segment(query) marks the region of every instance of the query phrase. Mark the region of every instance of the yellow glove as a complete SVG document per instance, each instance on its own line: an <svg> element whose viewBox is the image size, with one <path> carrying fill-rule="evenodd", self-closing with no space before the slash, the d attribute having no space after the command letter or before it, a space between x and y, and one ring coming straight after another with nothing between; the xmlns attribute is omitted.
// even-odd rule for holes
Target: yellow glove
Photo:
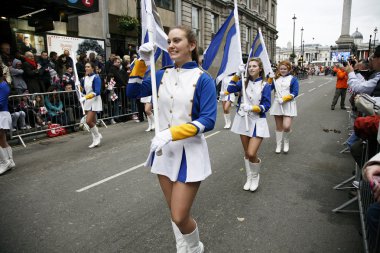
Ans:
<svg viewBox="0 0 380 253"><path fill-rule="evenodd" d="M91 99L95 97L95 94L94 93L91 93L86 95L85 96L86 99Z"/></svg>
<svg viewBox="0 0 380 253"><path fill-rule="evenodd" d="M293 96L289 94L290 95L286 95L282 97L283 102L285 102L289 101L293 99Z"/></svg>
<svg viewBox="0 0 380 253"><path fill-rule="evenodd" d="M273 77L272 79L271 77L267 79L267 83L270 84L274 83L273 82Z"/></svg>
<svg viewBox="0 0 380 253"><path fill-rule="evenodd" d="M224 95L229 95L230 94L227 90L226 92L225 90Z"/></svg>
<svg viewBox="0 0 380 253"><path fill-rule="evenodd" d="M261 112L261 108L257 105L255 105L252 107L252 111L256 113L260 113Z"/></svg>

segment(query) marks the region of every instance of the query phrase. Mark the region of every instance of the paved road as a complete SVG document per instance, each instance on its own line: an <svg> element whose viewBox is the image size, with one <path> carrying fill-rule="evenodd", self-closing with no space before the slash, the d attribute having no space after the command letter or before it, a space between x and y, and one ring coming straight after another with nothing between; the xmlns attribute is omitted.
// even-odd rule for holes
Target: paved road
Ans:
<svg viewBox="0 0 380 253"><path fill-rule="evenodd" d="M341 144L347 137L347 113L339 108L331 112L330 107L336 80L331 77L315 77L301 82L300 95L297 102L299 116L295 119L290 154L275 155L274 119L269 116L269 125L273 137L264 141L260 150L263 166L260 188L254 193L242 191L245 174L243 169L242 148L238 136L222 128L224 124L220 107L218 121L214 130L206 134L214 173L202 184L193 209L193 213L199 224L202 239L208 252L361 252L362 246L359 234L359 217L355 214L335 214L330 211L347 200L347 193L331 190L334 185L350 176L353 169L353 161L349 154L340 154ZM145 133L146 123L127 122L100 129L105 139L101 147L89 151L89 134L82 132L58 138L38 141L23 148L18 146L14 153L17 169L0 177L0 252L175 252L174 237L171 230L170 217L156 178L145 168L141 166L145 159L153 133ZM326 132L322 129L339 130Z"/></svg>

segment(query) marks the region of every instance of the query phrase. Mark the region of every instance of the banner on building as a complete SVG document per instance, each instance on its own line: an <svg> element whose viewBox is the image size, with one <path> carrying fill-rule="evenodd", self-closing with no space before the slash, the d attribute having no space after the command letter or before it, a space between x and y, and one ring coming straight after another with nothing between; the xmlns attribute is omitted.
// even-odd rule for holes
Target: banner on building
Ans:
<svg viewBox="0 0 380 253"><path fill-rule="evenodd" d="M100 39L74 37L65 36L49 34L46 35L47 45L47 49L49 53L52 51L57 52L58 56L59 55L63 54L64 50L69 50L71 57L75 57L83 53L85 53L88 57L90 53L94 52L96 56L101 55L105 61L105 41Z"/></svg>

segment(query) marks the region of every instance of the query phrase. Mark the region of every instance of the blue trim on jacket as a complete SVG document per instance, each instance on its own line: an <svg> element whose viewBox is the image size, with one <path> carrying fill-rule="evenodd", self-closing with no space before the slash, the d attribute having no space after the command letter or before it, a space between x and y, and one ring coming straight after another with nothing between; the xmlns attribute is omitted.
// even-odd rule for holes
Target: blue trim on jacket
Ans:
<svg viewBox="0 0 380 253"><path fill-rule="evenodd" d="M215 83L213 79L208 74L204 72L199 78L195 89L193 101L192 114L192 121L197 121L206 127L205 128L204 132L210 131L214 128L216 120L217 110L217 101L216 96ZM143 80L142 84L130 82L128 83L126 93L127 97L134 98L150 96L152 95L151 84L151 77L149 76ZM156 72L156 78L157 92L159 89L160 83L164 74L165 69L162 69ZM182 67L184 69L189 69L198 68L198 64L194 61L185 63Z"/></svg>
<svg viewBox="0 0 380 253"><path fill-rule="evenodd" d="M93 80L92 87L94 93L98 96L101 94L101 87L102 83L101 79L98 74L93 73L88 76L96 75L95 76ZM81 82L82 92L85 96L86 94L86 92L84 86L84 79L86 78L82 78L80 84Z"/></svg>
<svg viewBox="0 0 380 253"><path fill-rule="evenodd" d="M270 110L271 104L271 95L272 85L267 84L266 82L263 88L262 93L262 94L259 106L260 106L261 109L265 108L260 113L260 118L266 118L266 112ZM242 89L242 81L240 80L235 84L232 82L227 88L228 93L233 93L240 92ZM239 110L241 102L241 96L239 96L237 108L237 112ZM259 78L255 80L255 82L263 80L261 79L263 78Z"/></svg>

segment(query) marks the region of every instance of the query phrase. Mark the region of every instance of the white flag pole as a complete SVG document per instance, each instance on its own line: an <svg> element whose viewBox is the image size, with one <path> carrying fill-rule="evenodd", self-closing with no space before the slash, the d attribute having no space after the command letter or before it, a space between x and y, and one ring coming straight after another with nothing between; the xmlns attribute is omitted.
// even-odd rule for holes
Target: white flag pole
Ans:
<svg viewBox="0 0 380 253"><path fill-rule="evenodd" d="M235 24L237 39L238 39L239 49L238 47L240 57L242 57L241 41L240 32L239 20L238 11L237 0L234 0L234 12ZM244 104L247 100L246 99L246 89L245 85L246 79L245 73L241 73L242 87L242 92ZM248 122L248 113L246 113L245 116L245 121L246 129L247 133L249 131ZM243 61L241 58L241 63L243 63ZM248 66L248 61L247 64Z"/></svg>
<svg viewBox="0 0 380 253"><path fill-rule="evenodd" d="M152 51L150 55L150 73L151 77L152 93L152 99L154 111L155 129L155 135L156 135L160 132L160 128L158 110L157 88L156 83L156 72L154 55L154 51ZM152 12L152 4L151 0L146 0L145 3L146 4L147 18L148 41L154 43L155 39L154 27L154 18ZM162 155L162 150L160 150L155 153L159 156Z"/></svg>

